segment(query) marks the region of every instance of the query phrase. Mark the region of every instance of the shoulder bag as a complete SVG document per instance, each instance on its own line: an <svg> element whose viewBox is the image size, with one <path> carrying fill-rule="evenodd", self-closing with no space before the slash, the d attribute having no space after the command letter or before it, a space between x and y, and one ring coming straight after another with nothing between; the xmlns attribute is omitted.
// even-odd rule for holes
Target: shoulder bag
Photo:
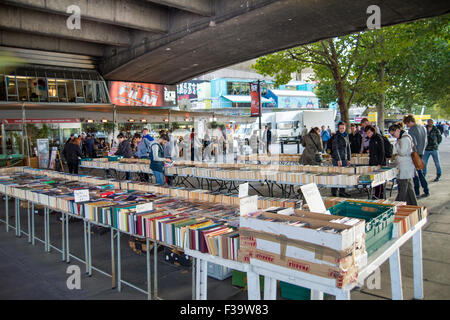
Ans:
<svg viewBox="0 0 450 320"><path fill-rule="evenodd" d="M310 138L315 146L317 150L315 154L315 161L321 163L323 160L322 155L319 150L320 150L316 143L315 142L313 137L311 135Z"/></svg>
<svg viewBox="0 0 450 320"><path fill-rule="evenodd" d="M411 141L412 149L411 157L416 170L423 170L425 167L424 163L421 157L418 153L413 141L411 137L409 136Z"/></svg>

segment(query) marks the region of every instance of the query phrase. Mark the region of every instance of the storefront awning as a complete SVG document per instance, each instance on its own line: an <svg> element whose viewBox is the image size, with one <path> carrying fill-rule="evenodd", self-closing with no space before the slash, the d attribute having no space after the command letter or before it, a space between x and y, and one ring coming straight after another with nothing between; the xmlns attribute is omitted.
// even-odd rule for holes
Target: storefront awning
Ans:
<svg viewBox="0 0 450 320"><path fill-rule="evenodd" d="M251 99L250 95L223 95L222 97L234 103L251 103ZM262 97L262 103L271 103L271 100Z"/></svg>

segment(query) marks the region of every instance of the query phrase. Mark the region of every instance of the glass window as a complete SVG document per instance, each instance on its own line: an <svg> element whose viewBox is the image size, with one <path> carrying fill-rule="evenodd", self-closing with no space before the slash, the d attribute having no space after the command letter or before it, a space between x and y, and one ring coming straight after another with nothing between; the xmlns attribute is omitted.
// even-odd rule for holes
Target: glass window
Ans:
<svg viewBox="0 0 450 320"><path fill-rule="evenodd" d="M24 101L29 101L30 97L29 96L30 94L28 86L29 79L26 77L17 77L18 89L19 96L19 100Z"/></svg>
<svg viewBox="0 0 450 320"><path fill-rule="evenodd" d="M60 102L68 102L67 88L66 87L67 80L57 79L56 81L57 85L57 89L58 97Z"/></svg>
<svg viewBox="0 0 450 320"><path fill-rule="evenodd" d="M75 80L76 100L75 102L78 103L84 103L85 101L84 93L83 82L82 80Z"/></svg>
<svg viewBox="0 0 450 320"><path fill-rule="evenodd" d="M8 99L10 101L17 101L18 99L17 87L16 78L15 76L5 76Z"/></svg>
<svg viewBox="0 0 450 320"><path fill-rule="evenodd" d="M58 99L57 84L56 79L47 79L48 87L48 91L49 101L52 102L57 102L60 100Z"/></svg>
<svg viewBox="0 0 450 320"><path fill-rule="evenodd" d="M6 85L5 77L2 75L0 75L0 101L5 101L7 100L6 95L6 88L5 83Z"/></svg>
<svg viewBox="0 0 450 320"><path fill-rule="evenodd" d="M84 92L85 98L87 103L91 103L94 101L93 86L93 81L83 81L84 87Z"/></svg>
<svg viewBox="0 0 450 320"><path fill-rule="evenodd" d="M46 78L38 78L37 81L37 94L39 98L39 101L44 102L48 102L48 94L47 87Z"/></svg>
<svg viewBox="0 0 450 320"><path fill-rule="evenodd" d="M75 87L74 80L67 80L66 87L67 85L67 94L68 102L73 103L77 102L76 101Z"/></svg>

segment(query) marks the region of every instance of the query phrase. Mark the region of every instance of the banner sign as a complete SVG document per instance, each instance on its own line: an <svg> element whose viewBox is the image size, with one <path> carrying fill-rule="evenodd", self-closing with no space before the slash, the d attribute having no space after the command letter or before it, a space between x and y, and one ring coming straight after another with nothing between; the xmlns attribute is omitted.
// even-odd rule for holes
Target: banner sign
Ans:
<svg viewBox="0 0 450 320"><path fill-rule="evenodd" d="M260 102L261 98L260 93L260 85L258 82L254 82L250 84L251 107L251 117L258 116L260 116L261 111L260 108Z"/></svg>
<svg viewBox="0 0 450 320"><path fill-rule="evenodd" d="M52 119L25 119L23 123L28 124L52 123L79 123L81 119L73 118L56 118ZM2 124L22 124L22 119L4 119Z"/></svg>
<svg viewBox="0 0 450 320"><path fill-rule="evenodd" d="M109 90L112 103L119 106L135 106L158 107L173 107L177 106L177 99L176 86L160 85L156 84L142 83L127 82L109 81Z"/></svg>

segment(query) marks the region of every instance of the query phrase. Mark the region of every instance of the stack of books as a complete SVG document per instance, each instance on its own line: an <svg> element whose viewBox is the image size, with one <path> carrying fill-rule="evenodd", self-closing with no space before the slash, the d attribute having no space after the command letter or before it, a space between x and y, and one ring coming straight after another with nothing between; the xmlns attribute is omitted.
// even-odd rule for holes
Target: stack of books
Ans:
<svg viewBox="0 0 450 320"><path fill-rule="evenodd" d="M240 246L238 260L247 263L251 263L250 258L259 260L314 275L330 279L339 288L343 287L350 283L356 282L359 269L367 264L367 254L365 250L364 233L365 224L363 220L295 210L274 207L263 211L257 211L241 217L239 230L240 238Z"/></svg>

